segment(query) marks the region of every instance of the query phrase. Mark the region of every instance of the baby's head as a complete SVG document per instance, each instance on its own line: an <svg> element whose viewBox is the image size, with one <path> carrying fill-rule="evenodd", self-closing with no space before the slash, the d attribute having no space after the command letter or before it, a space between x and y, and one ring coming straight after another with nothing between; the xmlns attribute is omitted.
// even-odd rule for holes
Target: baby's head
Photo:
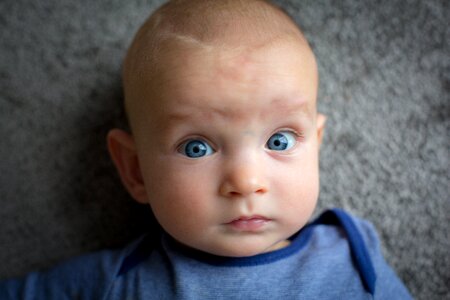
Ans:
<svg viewBox="0 0 450 300"><path fill-rule="evenodd" d="M125 104L130 123L132 135L116 128L108 134L108 143L111 155L126 188L137 201L149 204L157 220L165 231L183 245L217 255L230 256L249 256L282 248L289 243L287 239L307 223L316 205L319 189L318 155L325 118L316 111L318 77L314 55L296 24L280 9L264 1L250 0L182 0L170 2L157 10L138 32L128 52L124 66Z"/></svg>

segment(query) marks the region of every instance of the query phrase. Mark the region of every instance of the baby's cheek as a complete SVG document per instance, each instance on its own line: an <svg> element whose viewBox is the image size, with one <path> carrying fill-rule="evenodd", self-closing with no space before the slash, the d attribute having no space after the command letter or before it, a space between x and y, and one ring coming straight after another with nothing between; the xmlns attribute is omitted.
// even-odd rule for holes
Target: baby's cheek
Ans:
<svg viewBox="0 0 450 300"><path fill-rule="evenodd" d="M157 185L152 185L155 192L155 197L154 202L156 202L160 209L165 211L166 214L176 215L180 218L189 218L200 209L201 209L202 199L206 197L206 189L207 183L198 180L192 174L174 171L163 172L157 182Z"/></svg>
<svg viewBox="0 0 450 300"><path fill-rule="evenodd" d="M317 201L318 195L318 176L317 169L312 165L303 165L302 168L291 169L290 172L286 172L287 175L279 179L278 184L280 192L285 202L286 209L290 209L299 213L307 213L312 209L313 209Z"/></svg>

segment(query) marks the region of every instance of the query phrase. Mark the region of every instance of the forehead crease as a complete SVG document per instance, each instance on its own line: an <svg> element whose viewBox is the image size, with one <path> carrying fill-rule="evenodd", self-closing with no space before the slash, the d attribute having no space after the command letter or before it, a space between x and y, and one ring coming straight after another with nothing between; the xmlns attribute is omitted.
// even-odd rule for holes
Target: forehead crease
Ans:
<svg viewBox="0 0 450 300"><path fill-rule="evenodd" d="M183 103L184 109L178 108L171 110L165 118L167 122L171 124L192 122L194 120L210 120L217 116L223 116L227 113L221 109L217 108L204 106L200 105L191 105L187 106Z"/></svg>

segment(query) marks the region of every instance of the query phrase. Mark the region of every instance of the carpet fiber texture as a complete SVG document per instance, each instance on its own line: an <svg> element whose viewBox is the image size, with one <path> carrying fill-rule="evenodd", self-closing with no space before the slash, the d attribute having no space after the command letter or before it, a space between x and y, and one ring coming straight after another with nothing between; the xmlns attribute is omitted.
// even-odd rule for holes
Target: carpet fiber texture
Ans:
<svg viewBox="0 0 450 300"><path fill-rule="evenodd" d="M329 116L321 154L321 192L318 210L336 206L372 221L378 229L386 257L417 299L450 299L450 192L449 188L450 110L449 1L429 0L361 0L278 0L278 4L291 14L303 29L317 56L320 75L319 110ZM73 256L103 248L121 246L152 226L147 208L134 203L122 187L106 151L105 136L110 128L127 126L123 116L120 70L125 51L139 25L162 1L126 0L50 0L42 1L20 0L2 0L0 7L0 278L6 278L49 266Z"/></svg>

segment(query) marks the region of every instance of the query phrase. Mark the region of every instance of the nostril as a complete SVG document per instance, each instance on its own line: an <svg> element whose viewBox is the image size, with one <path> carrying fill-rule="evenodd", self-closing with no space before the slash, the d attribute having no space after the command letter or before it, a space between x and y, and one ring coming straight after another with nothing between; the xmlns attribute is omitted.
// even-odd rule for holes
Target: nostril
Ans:
<svg viewBox="0 0 450 300"><path fill-rule="evenodd" d="M260 194L264 194L265 192L265 190L264 189L260 189L256 191L255 192L255 193Z"/></svg>
<svg viewBox="0 0 450 300"><path fill-rule="evenodd" d="M242 192L234 190L228 191L227 195L234 198L243 196L248 194L253 193L261 195L266 193L267 191L266 189L262 187L263 188L251 189L252 192L247 193L247 192L242 191Z"/></svg>

